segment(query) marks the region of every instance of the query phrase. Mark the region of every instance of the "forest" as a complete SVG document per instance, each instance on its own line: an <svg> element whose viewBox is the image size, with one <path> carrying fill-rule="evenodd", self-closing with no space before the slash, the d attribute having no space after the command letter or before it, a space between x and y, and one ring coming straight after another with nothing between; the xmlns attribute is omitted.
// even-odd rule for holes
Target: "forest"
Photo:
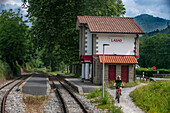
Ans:
<svg viewBox="0 0 170 113"><path fill-rule="evenodd" d="M27 17L30 18L26 21L23 20L23 16L20 12L20 10L16 13L12 11L12 9L8 11L4 10L0 13L0 76L9 76L19 74L21 67L22 69L41 68L45 66L51 71L55 71L72 65L76 65L81 66L81 62L79 60L79 34L76 30L76 26L77 16L111 16L115 17L124 16L126 12L122 0L23 0L23 8L27 8L28 13ZM170 68L168 64L170 60L169 54L170 34L158 34L151 37L146 36L140 38L140 59L138 60L141 67L151 67L154 65L160 68ZM26 22L32 23L31 27L26 26Z"/></svg>
<svg viewBox="0 0 170 113"><path fill-rule="evenodd" d="M138 61L140 66L146 68L155 66L159 69L170 69L170 48L169 50L170 46L170 33L166 34L157 33L156 35L149 37L148 36L144 37L140 37L140 50L139 48L140 53L140 57Z"/></svg>
<svg viewBox="0 0 170 113"><path fill-rule="evenodd" d="M23 21L23 14L22 16L19 9L17 14L11 10L9 11L3 10L0 14L0 59L0 72L2 76L10 75L10 73L17 74L21 67L26 69L31 68L39 68L45 65L49 70L54 71L57 69L63 68L61 66L80 65L78 52L79 50L79 38L78 31L76 31L76 26L77 16L91 15L92 16L123 16L125 13L125 9L122 0L70 0L23 0L23 8L27 9L28 13L27 17L29 18L27 21ZM25 24L26 22L31 22L32 24L31 29Z"/></svg>

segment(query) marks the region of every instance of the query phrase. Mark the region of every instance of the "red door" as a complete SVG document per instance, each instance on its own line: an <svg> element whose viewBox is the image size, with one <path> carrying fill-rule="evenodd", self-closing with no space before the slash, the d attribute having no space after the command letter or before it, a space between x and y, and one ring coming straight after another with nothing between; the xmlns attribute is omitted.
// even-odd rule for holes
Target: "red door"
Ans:
<svg viewBox="0 0 170 113"><path fill-rule="evenodd" d="M127 83L128 81L128 69L129 67L125 65L126 66L122 66L121 69L121 77L122 81Z"/></svg>
<svg viewBox="0 0 170 113"><path fill-rule="evenodd" d="M109 65L109 81L111 81L115 80L116 76L116 66L114 65Z"/></svg>

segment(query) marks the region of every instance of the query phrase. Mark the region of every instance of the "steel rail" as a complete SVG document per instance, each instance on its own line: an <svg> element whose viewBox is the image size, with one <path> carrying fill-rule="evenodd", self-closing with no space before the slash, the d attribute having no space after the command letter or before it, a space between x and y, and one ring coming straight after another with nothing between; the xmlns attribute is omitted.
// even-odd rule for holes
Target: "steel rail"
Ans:
<svg viewBox="0 0 170 113"><path fill-rule="evenodd" d="M17 80L19 80L21 77L18 78L8 83L1 87L0 86L0 90L11 84Z"/></svg>
<svg viewBox="0 0 170 113"><path fill-rule="evenodd" d="M22 84L25 80L26 79L30 76L31 75L27 76L14 85L8 90L8 93L7 91L3 98L1 105L1 113L5 113L5 105L8 95L12 90L13 88L19 84Z"/></svg>
<svg viewBox="0 0 170 113"><path fill-rule="evenodd" d="M64 113L69 113L68 107L67 106L65 102L63 97L62 96L60 91L59 91L54 83L53 79L52 81L52 77L53 76L49 75L49 80L52 82L50 84L52 88L53 88L57 98L58 98L61 103L60 105L62 106L63 110Z"/></svg>
<svg viewBox="0 0 170 113"><path fill-rule="evenodd" d="M84 113L89 113L89 112L85 106L81 101L82 100L78 99L76 95L66 86L62 83L60 79L56 76L56 78L63 87L64 88L66 89L69 94L73 97L80 106Z"/></svg>

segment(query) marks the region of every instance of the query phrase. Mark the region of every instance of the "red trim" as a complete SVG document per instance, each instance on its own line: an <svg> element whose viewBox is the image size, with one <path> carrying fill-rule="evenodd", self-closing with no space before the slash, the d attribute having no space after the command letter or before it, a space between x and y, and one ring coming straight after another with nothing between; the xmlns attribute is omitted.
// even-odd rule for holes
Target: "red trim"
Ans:
<svg viewBox="0 0 170 113"><path fill-rule="evenodd" d="M81 60L82 59L85 61L92 61L92 55L82 55L82 56Z"/></svg>
<svg viewBox="0 0 170 113"><path fill-rule="evenodd" d="M111 54L105 54L105 56L130 56L135 57L133 56L138 57L140 56L138 55L121 55L113 54L115 55ZM103 56L103 54L93 54L93 56Z"/></svg>
<svg viewBox="0 0 170 113"><path fill-rule="evenodd" d="M85 78L82 78L82 80L85 80Z"/></svg>
<svg viewBox="0 0 170 113"><path fill-rule="evenodd" d="M139 58L140 56L141 55L137 55L135 56Z"/></svg>

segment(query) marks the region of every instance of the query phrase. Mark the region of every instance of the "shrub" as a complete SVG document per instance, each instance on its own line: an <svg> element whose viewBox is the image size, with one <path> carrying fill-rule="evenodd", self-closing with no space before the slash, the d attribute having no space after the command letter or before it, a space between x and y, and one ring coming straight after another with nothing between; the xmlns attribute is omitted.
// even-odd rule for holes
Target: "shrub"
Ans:
<svg viewBox="0 0 170 113"><path fill-rule="evenodd" d="M33 66L31 62L27 62L26 64L25 62L25 67L27 71L33 71Z"/></svg>
<svg viewBox="0 0 170 113"><path fill-rule="evenodd" d="M135 81L133 82L135 83L127 83L123 82L124 84L124 88L133 87L140 84L142 81L138 80L137 80ZM105 87L107 87L111 89L115 89L115 87L113 87L114 83L115 82L111 82L107 84L105 84Z"/></svg>
<svg viewBox="0 0 170 113"><path fill-rule="evenodd" d="M76 78L80 78L81 75L77 75L72 73L68 73L66 72L63 74L66 74L72 76Z"/></svg>
<svg viewBox="0 0 170 113"><path fill-rule="evenodd" d="M109 98L107 97L109 96L105 96L102 100L101 98L101 105L109 104L110 102Z"/></svg>
<svg viewBox="0 0 170 113"><path fill-rule="evenodd" d="M88 99L92 99L91 103L92 102L93 102L97 103L97 107L104 110L105 109L109 110L109 113L111 112L112 113L122 113L121 108L119 107L114 106L114 97L112 97L105 89L104 93L104 97L102 100L102 89L98 90L100 89L97 89L93 92L89 93L87 97ZM95 100L93 99L91 98L95 98Z"/></svg>
<svg viewBox="0 0 170 113"><path fill-rule="evenodd" d="M170 103L169 105L170 95L169 97L170 93L170 81L161 81L159 82L149 83L149 85L142 87L137 88L137 89L130 94L130 95L137 106L138 106L146 112L153 113L169 113L170 109Z"/></svg>
<svg viewBox="0 0 170 113"><path fill-rule="evenodd" d="M170 69L159 69L153 70L150 68L137 68L136 70L136 74L139 75L143 75L143 71L145 74L145 76L152 77L153 77L153 73L154 74L158 73L156 72L159 71L159 74L170 74Z"/></svg>
<svg viewBox="0 0 170 113"><path fill-rule="evenodd" d="M98 97L102 95L102 91L97 89L93 92L89 93L87 97L88 99Z"/></svg>
<svg viewBox="0 0 170 113"><path fill-rule="evenodd" d="M12 72L10 66L8 65L9 64L0 60L0 78L5 78L3 79L8 78L6 79L10 78L10 74L12 74Z"/></svg>

